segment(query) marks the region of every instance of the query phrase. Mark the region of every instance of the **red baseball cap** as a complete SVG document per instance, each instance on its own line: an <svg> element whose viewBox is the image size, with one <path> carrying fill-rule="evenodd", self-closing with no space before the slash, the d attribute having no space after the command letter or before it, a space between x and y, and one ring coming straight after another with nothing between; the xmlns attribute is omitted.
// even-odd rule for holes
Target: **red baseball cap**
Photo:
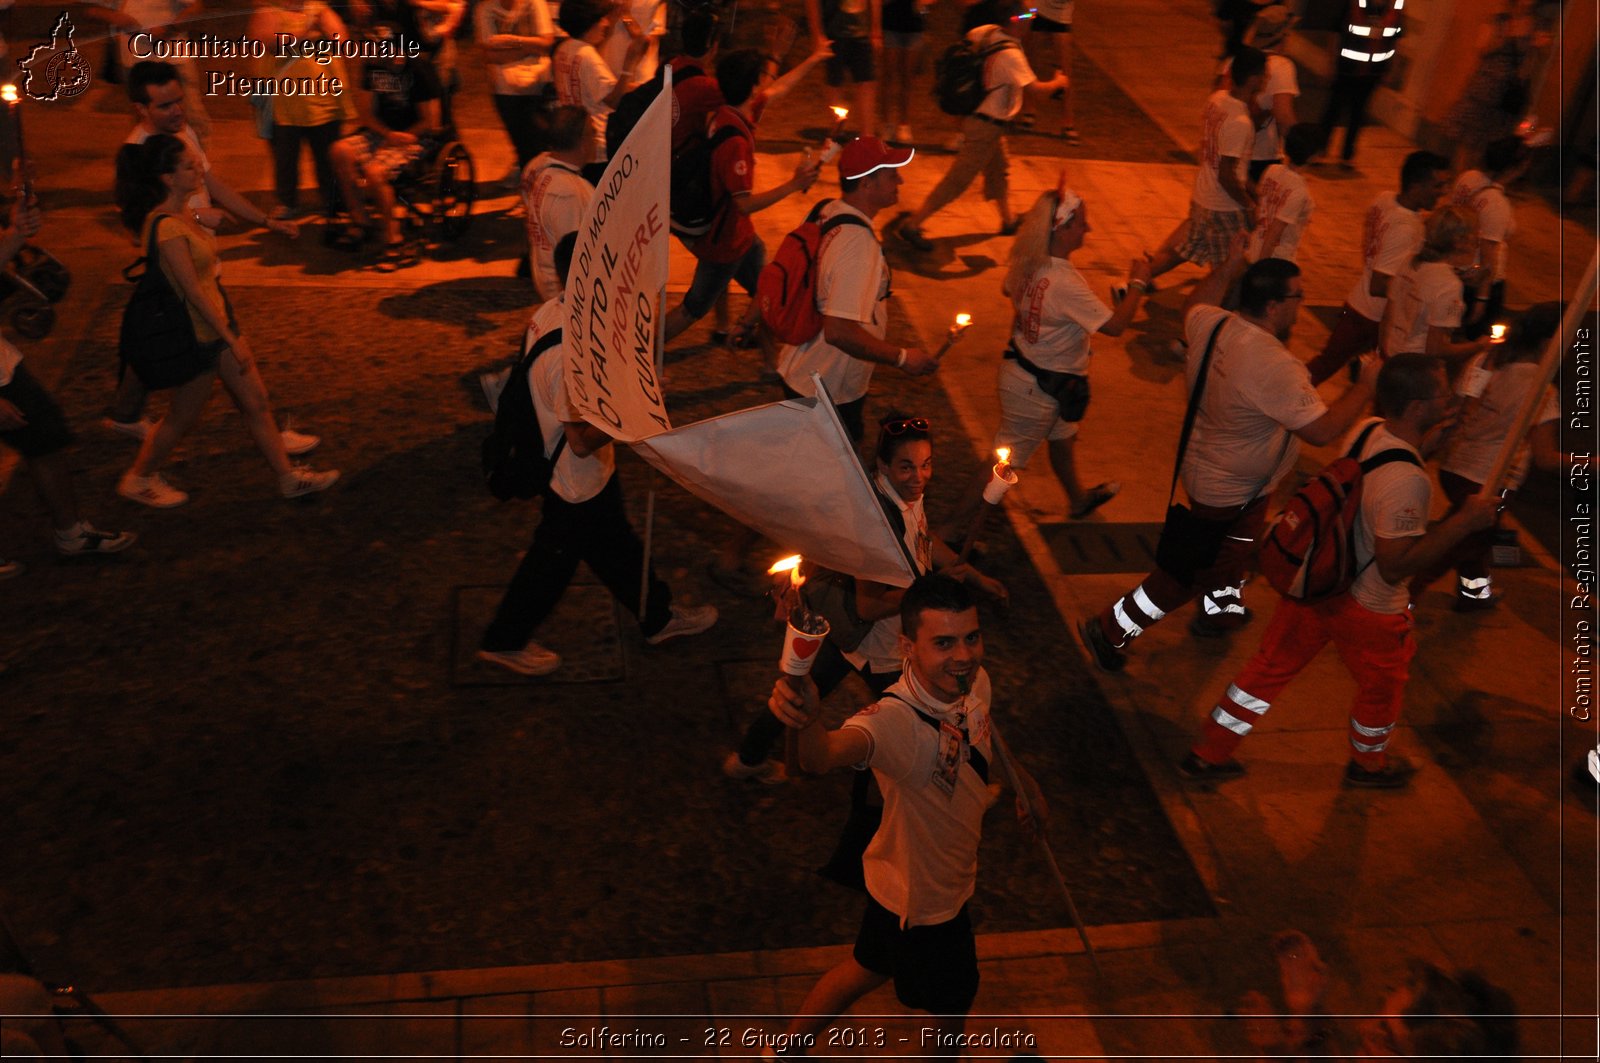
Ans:
<svg viewBox="0 0 1600 1063"><path fill-rule="evenodd" d="M838 161L840 177L844 180L855 180L866 176L884 167L897 168L908 164L914 156L914 149L891 149L879 138L871 136L861 136L844 145Z"/></svg>

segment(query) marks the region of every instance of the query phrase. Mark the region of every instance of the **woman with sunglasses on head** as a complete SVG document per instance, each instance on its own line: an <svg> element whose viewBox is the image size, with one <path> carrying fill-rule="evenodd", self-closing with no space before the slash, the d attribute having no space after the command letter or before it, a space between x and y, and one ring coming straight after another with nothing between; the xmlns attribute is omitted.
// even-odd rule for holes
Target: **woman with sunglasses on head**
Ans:
<svg viewBox="0 0 1600 1063"><path fill-rule="evenodd" d="M1013 300L1014 318L1011 340L1000 364L998 386L1002 418L993 445L1011 449L1010 465L1024 469L1041 442L1047 444L1051 466L1068 499L1071 518L1084 519L1113 498L1121 488L1117 482L1104 482L1085 489L1076 470L1075 441L1089 398L1088 375L1092 334L1119 336L1132 321L1151 283L1148 259L1133 259L1126 283L1127 293L1113 310L1105 306L1069 259L1083 245L1089 230L1086 204L1063 183L1056 191L1043 194L1025 216L1013 245L1003 291ZM982 502L982 489L989 476L986 468L952 527L965 529Z"/></svg>
<svg viewBox="0 0 1600 1063"><path fill-rule="evenodd" d="M994 598L1008 601L1006 586L958 559L945 544L929 534L923 496L933 473L931 426L927 419L892 412L881 420L876 450L874 486L901 537L919 576L930 571L941 571ZM854 580L854 607L858 618L872 625L855 648L845 651L830 637L818 652L811 673L821 698L826 696L854 670L877 697L900 678L903 663L899 655L900 605L905 589L865 580ZM722 768L729 777L777 784L786 780L783 764L766 759L785 726L764 707L747 730L739 748L727 757Z"/></svg>
<svg viewBox="0 0 1600 1063"><path fill-rule="evenodd" d="M140 145L124 145L117 157L116 198L123 222L151 255L144 268L159 271L186 306L198 344L191 359L182 367L164 366L161 376L149 375L151 367L130 365L148 389L174 388L167 414L146 437L134 463L120 479L117 490L122 497L156 508L171 508L186 503L189 495L165 482L158 472L180 440L199 422L218 376L243 417L247 429L275 475L281 496L292 498L328 489L339 477L337 470L319 471L292 464L251 350L242 336L220 282L221 266L214 233L199 222L188 201L204 179L204 162L177 137L158 133ZM296 436L302 453L317 445L317 438Z"/></svg>

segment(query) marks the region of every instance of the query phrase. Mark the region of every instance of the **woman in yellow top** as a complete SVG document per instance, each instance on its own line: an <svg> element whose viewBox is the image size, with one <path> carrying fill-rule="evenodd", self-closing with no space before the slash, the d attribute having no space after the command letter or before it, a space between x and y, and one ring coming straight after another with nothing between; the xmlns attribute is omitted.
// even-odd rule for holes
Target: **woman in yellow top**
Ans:
<svg viewBox="0 0 1600 1063"><path fill-rule="evenodd" d="M187 494L167 484L158 472L180 440L195 426L211 395L213 380L220 376L256 444L276 476L280 493L287 499L327 489L338 479L338 471L317 471L291 463L249 345L241 335L221 286L215 234L196 219L188 201L204 180L203 163L179 138L157 133L141 145L125 145L119 153L116 194L123 221L129 230L140 234L141 247L149 248L153 237L157 252L147 269L158 269L187 306L202 355L195 360L193 377L176 384L166 416L146 437L134 463L118 482L119 495L156 508L171 508L187 502ZM146 386L174 386L170 380L150 380Z"/></svg>
<svg viewBox="0 0 1600 1063"><path fill-rule="evenodd" d="M328 65L320 65L316 59L301 56L279 57L277 34L288 34L301 43L325 39L343 39L347 34L343 21L320 0L280 0L257 8L249 23L248 35L264 45L268 54L261 61L260 75L277 79L339 77L347 90L338 96L328 93L278 94L271 97L273 126L271 136L275 191L279 205L272 217L289 218L297 212L301 143L310 146L324 215L332 216L337 202L337 185L330 157L330 147L339 138L344 120L356 117L349 83L340 57L334 56Z"/></svg>

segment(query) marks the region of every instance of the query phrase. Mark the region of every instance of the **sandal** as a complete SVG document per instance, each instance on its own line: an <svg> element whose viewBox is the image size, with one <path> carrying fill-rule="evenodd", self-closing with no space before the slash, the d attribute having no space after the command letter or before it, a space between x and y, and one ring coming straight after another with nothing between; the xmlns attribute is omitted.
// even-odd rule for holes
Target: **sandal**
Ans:
<svg viewBox="0 0 1600 1063"><path fill-rule="evenodd" d="M354 252L360 249L373 235L372 228L368 225L351 222L336 231L329 241L329 245L335 249Z"/></svg>
<svg viewBox="0 0 1600 1063"><path fill-rule="evenodd" d="M415 251L408 243L402 241L387 245L374 266L378 272L390 273L417 265L420 259Z"/></svg>
<svg viewBox="0 0 1600 1063"><path fill-rule="evenodd" d="M1111 500L1119 493L1121 485L1117 482L1106 482L1091 488L1086 499L1081 505L1073 507L1069 512L1073 520L1083 519Z"/></svg>

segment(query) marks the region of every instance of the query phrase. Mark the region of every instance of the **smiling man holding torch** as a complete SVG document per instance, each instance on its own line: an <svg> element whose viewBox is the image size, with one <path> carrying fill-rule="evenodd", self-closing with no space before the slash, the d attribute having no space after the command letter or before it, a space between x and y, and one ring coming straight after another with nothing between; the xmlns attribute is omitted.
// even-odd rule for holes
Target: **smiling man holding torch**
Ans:
<svg viewBox="0 0 1600 1063"><path fill-rule="evenodd" d="M937 1054L958 1055L961 1032L978 987L977 952L966 904L974 891L983 815L994 801L988 786L991 759L990 680L983 668L983 638L971 592L950 575L932 574L917 579L902 598L900 647L907 668L880 700L831 731L820 725L816 684L803 678L797 693L785 679L775 684L768 708L798 733L800 764L813 772L863 764L873 770L884 796L883 820L861 860L869 899L852 956L825 974L811 990L789 1027L790 1044L804 1045L851 1004L892 978L900 1002L935 1015ZM1029 828L1043 824L1047 808L1032 779L1017 766L1017 777L1033 814L1020 817Z"/></svg>

